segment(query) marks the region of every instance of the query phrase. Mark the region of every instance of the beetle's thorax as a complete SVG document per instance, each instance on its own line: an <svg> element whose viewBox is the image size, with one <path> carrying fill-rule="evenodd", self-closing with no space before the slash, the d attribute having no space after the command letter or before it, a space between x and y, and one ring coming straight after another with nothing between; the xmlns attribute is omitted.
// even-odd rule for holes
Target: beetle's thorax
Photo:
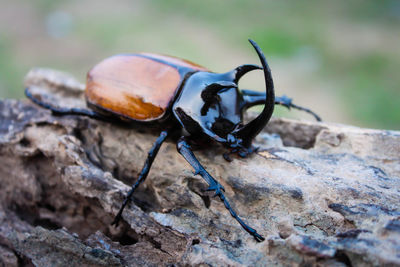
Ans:
<svg viewBox="0 0 400 267"><path fill-rule="evenodd" d="M262 68L256 65L247 64L242 65L227 73L219 74L202 71L196 72L190 76L182 86L179 94L173 106L173 112L175 116L184 129L191 135L205 135L221 143L224 143L230 147L245 147L249 148L253 139L264 127L268 122L272 114L275 102L274 89L271 72L267 63L264 55L261 50L255 42L249 40L255 49L259 57L262 64ZM262 112L254 119L245 125L242 122L242 112L245 108L246 104L240 91L237 84L240 78L248 72L257 69L263 69L266 87L266 101Z"/></svg>
<svg viewBox="0 0 400 267"><path fill-rule="evenodd" d="M176 100L173 106L173 110L174 114L185 130L191 135L207 135L218 141L218 137L225 139L229 133L230 133L242 123L241 105L243 100L242 96L234 82L234 75L230 72L221 74L208 72L196 72L188 78L182 87L181 91ZM218 86L223 85L223 88L213 88Z"/></svg>

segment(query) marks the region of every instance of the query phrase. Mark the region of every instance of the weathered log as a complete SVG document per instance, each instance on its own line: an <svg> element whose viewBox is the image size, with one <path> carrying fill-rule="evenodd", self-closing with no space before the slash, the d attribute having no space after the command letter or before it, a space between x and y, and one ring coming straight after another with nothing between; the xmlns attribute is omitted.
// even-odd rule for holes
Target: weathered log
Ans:
<svg viewBox="0 0 400 267"><path fill-rule="evenodd" d="M219 147L195 152L208 171L225 187L227 196L242 218L266 237L267 241L258 243L239 226L220 201L205 191L207 186L176 151L175 144L170 141L163 145L146 181L135 193L134 200L124 211L122 225L114 229L110 224L126 194L143 164L147 154L158 133L153 130L127 127L75 116L58 117L26 100L2 100L0 106L0 263L7 266L29 265L44 266L93 266L194 265L249 265L253 266L306 264L319 265L400 265L400 132L364 129L336 124L298 121L274 118L256 140L259 152L246 159L236 158L230 164L221 157L223 149ZM85 106L82 96L83 85L62 73L49 70L38 69L30 72L25 81L36 94L59 106Z"/></svg>

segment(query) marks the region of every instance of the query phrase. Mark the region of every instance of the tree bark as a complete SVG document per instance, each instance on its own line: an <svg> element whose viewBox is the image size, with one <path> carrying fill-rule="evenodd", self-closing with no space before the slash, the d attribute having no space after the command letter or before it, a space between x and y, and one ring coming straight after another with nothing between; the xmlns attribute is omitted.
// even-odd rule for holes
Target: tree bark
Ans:
<svg viewBox="0 0 400 267"><path fill-rule="evenodd" d="M266 128L255 140L255 145L261 147L257 153L245 159L235 158L230 164L222 158L223 148L216 146L194 152L208 172L224 186L227 197L240 216L267 239L259 244L240 227L218 199L204 189L208 187L201 178L193 174L192 169L176 150L175 144L169 140L162 146L146 181L135 192L133 202L128 205L123 214L123 220L117 229L110 225L131 185L135 180L143 165L149 150L159 133L153 129L135 128L74 116L53 116L51 112L25 100L1 100L0 105L0 263L6 266L30 265L43 266L105 266L212 265L252 266L309 264L314 265L356 266L365 265L377 266L385 264L400 265L400 132L374 130L334 124L310 122L273 118ZM36 69L28 74L26 82L37 96L55 105L84 107L83 90L84 86L65 74L50 70Z"/></svg>

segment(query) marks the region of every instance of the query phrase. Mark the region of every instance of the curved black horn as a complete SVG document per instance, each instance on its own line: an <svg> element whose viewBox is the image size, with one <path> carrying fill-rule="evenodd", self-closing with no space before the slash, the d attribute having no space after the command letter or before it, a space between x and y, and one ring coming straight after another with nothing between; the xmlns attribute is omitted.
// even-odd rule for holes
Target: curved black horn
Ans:
<svg viewBox="0 0 400 267"><path fill-rule="evenodd" d="M249 39L249 41L255 49L259 57L263 67L266 87L266 99L265 104L263 110L259 115L259 116L244 126L238 129L234 133L238 139L239 138L243 140L243 145L247 147L251 145L251 142L256 135L263 129L270 119L274 109L275 102L275 98L274 87L271 71L268 65L264 55L260 48L254 41Z"/></svg>
<svg viewBox="0 0 400 267"><path fill-rule="evenodd" d="M259 69L263 69L260 66L251 64L247 64L239 66L230 72L234 75L233 81L236 83L237 83L242 76L249 72L253 70Z"/></svg>

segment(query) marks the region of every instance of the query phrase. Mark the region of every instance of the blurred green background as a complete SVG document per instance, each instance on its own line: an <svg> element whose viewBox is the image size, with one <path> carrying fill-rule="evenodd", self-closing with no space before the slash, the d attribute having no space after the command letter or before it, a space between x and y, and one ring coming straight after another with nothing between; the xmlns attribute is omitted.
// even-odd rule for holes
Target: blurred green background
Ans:
<svg viewBox="0 0 400 267"><path fill-rule="evenodd" d="M354 0L317 1L313 0L282 1L204 0L199 1L169 0L129 0L113 1L91 0L0 0L0 98L23 98L23 76L33 67L50 67L72 73L79 81L84 82L87 70L104 58L113 54L145 51L173 55L194 61L216 72L223 72L245 63L259 63L257 56L246 39L251 38L258 42L266 55L273 73L277 95L285 94L294 98L295 103L311 108L322 116L324 120L373 128L400 129L400 1ZM246 76L240 87L263 90L262 73L253 73ZM291 117L313 119L296 111L288 113L280 107L275 114Z"/></svg>

